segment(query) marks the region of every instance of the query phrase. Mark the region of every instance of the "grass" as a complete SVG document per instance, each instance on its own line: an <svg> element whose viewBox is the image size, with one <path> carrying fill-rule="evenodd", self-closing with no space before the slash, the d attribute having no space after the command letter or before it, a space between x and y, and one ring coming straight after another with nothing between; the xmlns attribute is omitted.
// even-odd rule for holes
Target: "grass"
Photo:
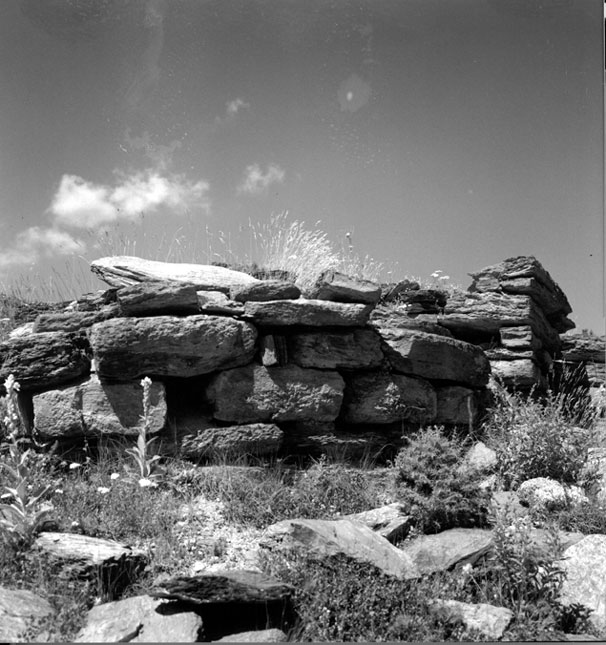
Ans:
<svg viewBox="0 0 606 645"><path fill-rule="evenodd" d="M391 579L371 567L332 557L321 563L301 556L265 557L260 564L267 572L295 585L299 620L289 637L297 641L456 640L486 640L479 633L466 631L461 624L438 617L430 608L433 598L490 603L510 608L515 618L505 637L511 640L554 637L563 632L589 630L584 608L565 609L557 602L563 574L558 565L557 529L570 527L604 531L603 508L593 499L580 510L567 509L522 520L491 513L478 475L462 474L460 465L468 443L434 426L413 434L394 460L387 500L404 502L414 519L416 535L457 526L493 527L496 547L490 556L475 565L410 582ZM45 491L38 503L52 506L52 529L121 541L144 549L149 555L149 566L123 591L123 596L145 594L158 580L226 562L240 567L264 528L285 518L331 519L383 505L387 494L370 475L370 468L354 468L324 456L303 468L287 467L282 461L262 462L243 459L202 466L174 459L165 460L155 487L139 484L142 468L152 460L145 437L139 439L139 460L119 442L102 444L95 454L86 450L76 462L31 446L20 457L28 468L19 473L25 492L35 483ZM101 598L101 588L96 580L78 581L58 575L56 569L31 549L36 530L19 540L5 539L0 554L0 586L29 589L45 597L56 609L55 615L36 626L54 641L72 641L85 620L87 610ZM554 398L542 402L501 395L484 427L484 437L500 454L499 486L516 487L517 479L504 476L503 462L529 476L544 475L554 458L528 461L526 452L507 442L518 442L523 428L528 435L530 419L551 419L541 430L559 438L560 423L572 423ZM532 547L529 532L536 523L550 528L553 544L549 554ZM17 412L10 406L5 436L20 434ZM574 464L582 462L584 446L573 442L565 456ZM16 458L5 441L3 465ZM11 473L2 467L2 483L12 489ZM554 441L547 441L542 450L560 450ZM568 481L568 472L548 471ZM38 511L36 500L30 512Z"/></svg>

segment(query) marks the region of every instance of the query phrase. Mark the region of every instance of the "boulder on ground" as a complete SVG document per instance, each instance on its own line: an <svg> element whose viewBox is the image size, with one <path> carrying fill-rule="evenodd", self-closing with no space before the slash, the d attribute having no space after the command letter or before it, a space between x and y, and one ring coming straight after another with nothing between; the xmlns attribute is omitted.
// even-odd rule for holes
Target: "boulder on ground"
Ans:
<svg viewBox="0 0 606 645"><path fill-rule="evenodd" d="M517 491L520 501L532 508L537 508L545 510L555 510L564 508L568 506L581 504L588 502L587 498L578 486L566 486L555 480L543 477L537 477L525 481L521 483Z"/></svg>
<svg viewBox="0 0 606 645"><path fill-rule="evenodd" d="M101 280L114 287L121 287L151 280L167 280L191 284L198 290L215 290L229 293L230 289L257 283L257 279L245 273L218 266L154 261L130 256L113 256L98 259L91 263L91 269Z"/></svg>
<svg viewBox="0 0 606 645"><path fill-rule="evenodd" d="M567 575L562 584L559 601L565 606L576 604L584 605L593 611L589 619L597 629L602 631L606 629L606 535L588 535L581 540L564 551L562 559L559 563Z"/></svg>
<svg viewBox="0 0 606 645"><path fill-rule="evenodd" d="M290 282L279 280L262 280L257 283L249 285L231 289L230 296L232 300L242 303L249 301L263 302L277 300L297 300L301 295L301 291L296 285Z"/></svg>
<svg viewBox="0 0 606 645"><path fill-rule="evenodd" d="M390 329L383 327L380 332L385 342L383 350L392 368L396 372L434 380L451 381L475 387L481 387L487 384L490 372L490 363L482 350L474 345L459 340L422 332L400 329Z"/></svg>
<svg viewBox="0 0 606 645"><path fill-rule="evenodd" d="M287 337L287 350L289 359L296 364L304 368L359 370L376 368L380 366L384 358L381 349L381 340L379 336L374 330L364 329L355 329L350 331L338 332L326 332L294 334Z"/></svg>
<svg viewBox="0 0 606 645"><path fill-rule="evenodd" d="M36 621L43 619L52 614L53 610L49 602L30 591L19 589L9 589L5 587L0 587L0 642L6 643L13 642L21 642L27 629Z"/></svg>
<svg viewBox="0 0 606 645"><path fill-rule="evenodd" d="M436 394L434 388L427 382L422 379L402 375L381 373L369 373L367 374L354 374L347 377L345 393L340 419L347 424L389 424L404 420L420 423L432 423L436 416Z"/></svg>
<svg viewBox="0 0 606 645"><path fill-rule="evenodd" d="M89 334L97 365L98 374L103 377L124 380L128 380L150 375L188 377L247 364L254 357L257 332L250 323L219 316L194 315L189 317L157 316L142 318L118 318L93 325Z"/></svg>
<svg viewBox="0 0 606 645"><path fill-rule="evenodd" d="M241 632L227 635L213 642L234 642L238 643L249 642L287 642L287 635L280 629L272 628L274 629L269 629Z"/></svg>
<svg viewBox="0 0 606 645"><path fill-rule="evenodd" d="M497 453L481 441L477 441L465 455L461 468L466 471L481 474L491 473L497 467L498 463Z"/></svg>
<svg viewBox="0 0 606 645"><path fill-rule="evenodd" d="M296 300L282 300L263 302L245 302L245 316L259 326L273 327L290 326L302 326L321 327L332 326L361 327L366 324L373 306L361 304L352 304L300 298Z"/></svg>
<svg viewBox="0 0 606 645"><path fill-rule="evenodd" d="M111 435L136 436L143 425L143 388L139 382L121 383L107 383L100 381L97 376L91 375L87 381L73 386L66 386L34 395L33 404L35 429L45 438L58 439L81 436L92 437ZM164 386L159 382L153 382L150 391L149 425L148 430L152 433L157 433L165 426L167 411Z"/></svg>
<svg viewBox="0 0 606 645"><path fill-rule="evenodd" d="M183 642L181 643L198 642L202 629L202 619L194 612L185 610L174 612L170 603L143 595L105 603L95 606L88 612L86 624L77 635L75 642Z"/></svg>
<svg viewBox="0 0 606 645"><path fill-rule="evenodd" d="M512 611L506 608L483 603L473 604L451 600L436 599L430 603L429 607L431 612L446 621L452 621L458 623L462 623L467 630L474 630L495 641L500 639L511 622L514 616Z"/></svg>
<svg viewBox="0 0 606 645"><path fill-rule="evenodd" d="M492 546L492 532L488 530L456 528L444 531L437 534L420 536L402 547L403 552L410 558L421 575L427 575L441 571L446 571L457 565L474 564L477 560L488 552Z"/></svg>
<svg viewBox="0 0 606 645"><path fill-rule="evenodd" d="M31 548L45 554L50 561L61 564L63 574L97 579L101 582L104 592L113 595L118 594L135 579L147 562L147 557L143 551L113 541L76 534L55 532L41 532Z"/></svg>
<svg viewBox="0 0 606 645"><path fill-rule="evenodd" d="M312 419L319 421L333 421L339 413L343 397L344 381L337 372L307 369L303 369L295 365L287 365L283 367L266 367L259 365L247 365L247 366L221 372L211 380L207 393L214 406L214 417L218 420L235 423L276 422Z"/></svg>
<svg viewBox="0 0 606 645"><path fill-rule="evenodd" d="M88 373L90 368L90 360L87 356L85 339L72 334L57 331L32 334L14 338L0 344L0 382L3 382L12 373L23 391L39 390L59 386L79 378Z"/></svg>
<svg viewBox="0 0 606 645"><path fill-rule="evenodd" d="M196 612L202 619L205 639L214 640L235 632L239 632L272 628L287 630L292 626L294 618L294 609L292 603L295 588L270 577L259 571L238 569L232 570L224 569L192 576L180 576L164 581L151 591L150 595L157 598L171 600L176 608L185 607Z"/></svg>
<svg viewBox="0 0 606 645"><path fill-rule="evenodd" d="M360 523L344 519L331 521L326 520L295 519L282 521L268 527L259 543L260 549L288 556L289 552L299 553L312 559L321 561L329 557L341 555L356 562L373 565L387 575L402 579L415 579L420 575L409 555L395 547L384 538Z"/></svg>
<svg viewBox="0 0 606 645"><path fill-rule="evenodd" d="M406 507L398 501L381 507L358 513L346 515L342 518L344 519L360 522L373 530L392 543L405 539L411 527L411 517L406 512Z"/></svg>
<svg viewBox="0 0 606 645"><path fill-rule="evenodd" d="M189 458L197 458L220 455L241 455L248 454L257 456L275 454L279 449L283 441L284 433L279 427L274 424L256 423L232 426L208 428L201 430L194 435L184 436L181 442L181 451L183 456Z"/></svg>
<svg viewBox="0 0 606 645"><path fill-rule="evenodd" d="M311 298L321 300L349 303L362 303L375 305L379 300L381 296L381 288L377 283L348 276L334 270L327 270L320 276L308 295Z"/></svg>

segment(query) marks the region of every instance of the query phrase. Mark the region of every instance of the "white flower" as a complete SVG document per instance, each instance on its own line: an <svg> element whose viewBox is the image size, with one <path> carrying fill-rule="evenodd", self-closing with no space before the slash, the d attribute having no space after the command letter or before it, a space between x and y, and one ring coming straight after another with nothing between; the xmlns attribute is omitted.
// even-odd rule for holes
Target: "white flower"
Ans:
<svg viewBox="0 0 606 645"><path fill-rule="evenodd" d="M81 464L77 462L73 462L69 465L69 469L72 470L76 469L82 466L81 465Z"/></svg>
<svg viewBox="0 0 606 645"><path fill-rule="evenodd" d="M100 487L97 488L97 490L100 494L104 495L110 492L110 490L109 488L100 486Z"/></svg>
<svg viewBox="0 0 606 645"><path fill-rule="evenodd" d="M72 528L76 528L80 527L80 523L79 522L74 520L74 521L71 522L70 527Z"/></svg>
<svg viewBox="0 0 606 645"><path fill-rule="evenodd" d="M146 478L142 478L138 480L138 482L139 486L143 488L148 487L157 487L157 483L150 480L150 479Z"/></svg>
<svg viewBox="0 0 606 645"><path fill-rule="evenodd" d="M120 476L120 474L115 472L111 474L110 477L111 480L115 480L119 478Z"/></svg>
<svg viewBox="0 0 606 645"><path fill-rule="evenodd" d="M54 492L56 494L61 495L65 492L61 489L56 489Z"/></svg>

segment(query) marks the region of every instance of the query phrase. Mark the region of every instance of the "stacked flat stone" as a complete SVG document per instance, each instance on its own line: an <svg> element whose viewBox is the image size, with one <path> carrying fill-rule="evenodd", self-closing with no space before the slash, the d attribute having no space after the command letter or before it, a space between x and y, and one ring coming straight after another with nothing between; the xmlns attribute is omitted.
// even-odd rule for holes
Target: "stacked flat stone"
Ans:
<svg viewBox="0 0 606 645"><path fill-rule="evenodd" d="M478 421L485 401L490 365L481 348L452 337L445 329L441 335L400 325L397 317L368 321L381 296L381 286L332 271L322 275L308 298L294 284L272 280L263 281L223 267L178 266L121 257L93 262L94 270L113 288L71 303L61 311L39 315L31 331L0 344L0 382L12 373L22 386L23 409L29 412L29 424L44 438L62 441L118 435L138 435L143 412L141 378L152 378L149 432L159 436L163 450L197 458L215 452L294 453L382 451L386 444L397 450L403 430L433 423L471 427Z"/></svg>
<svg viewBox="0 0 606 645"><path fill-rule="evenodd" d="M470 274L474 281L467 292L455 293L447 303L440 324L450 330L455 338L461 338L484 348L491 364L493 374L501 379L505 385L525 389L535 386L540 390L546 390L554 366L552 361L561 359L562 345L560 335L576 326L568 317L572 310L566 296L539 262L532 256L513 257Z"/></svg>

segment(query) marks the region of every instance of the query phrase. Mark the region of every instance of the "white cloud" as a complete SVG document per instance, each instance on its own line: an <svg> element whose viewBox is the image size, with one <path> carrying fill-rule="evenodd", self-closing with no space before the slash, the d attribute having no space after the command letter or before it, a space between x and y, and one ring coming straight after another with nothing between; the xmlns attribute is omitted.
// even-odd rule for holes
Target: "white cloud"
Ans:
<svg viewBox="0 0 606 645"><path fill-rule="evenodd" d="M203 181L192 183L179 176L164 177L154 170L123 177L115 187L95 184L75 175L64 175L49 209L55 218L55 223L63 226L92 229L98 228L122 219L134 219L142 212L153 213L161 206L165 206L180 214L191 206L199 206L208 211L211 206L207 196L209 184Z"/></svg>
<svg viewBox="0 0 606 645"><path fill-rule="evenodd" d="M231 101L226 104L226 109L228 116L235 116L240 109L245 109L250 108L250 104L239 98Z"/></svg>
<svg viewBox="0 0 606 645"><path fill-rule="evenodd" d="M48 257L60 255L71 255L85 252L86 246L84 242L75 238L66 232L53 227L36 227L29 228L17 235L13 248L0 253L0 268L12 265L34 263L42 257Z"/></svg>
<svg viewBox="0 0 606 645"><path fill-rule="evenodd" d="M285 175L285 171L277 165L273 164L269 165L265 174L257 163L247 166L243 182L238 187L238 193L244 193L259 194L265 191L272 183L283 182Z"/></svg>

